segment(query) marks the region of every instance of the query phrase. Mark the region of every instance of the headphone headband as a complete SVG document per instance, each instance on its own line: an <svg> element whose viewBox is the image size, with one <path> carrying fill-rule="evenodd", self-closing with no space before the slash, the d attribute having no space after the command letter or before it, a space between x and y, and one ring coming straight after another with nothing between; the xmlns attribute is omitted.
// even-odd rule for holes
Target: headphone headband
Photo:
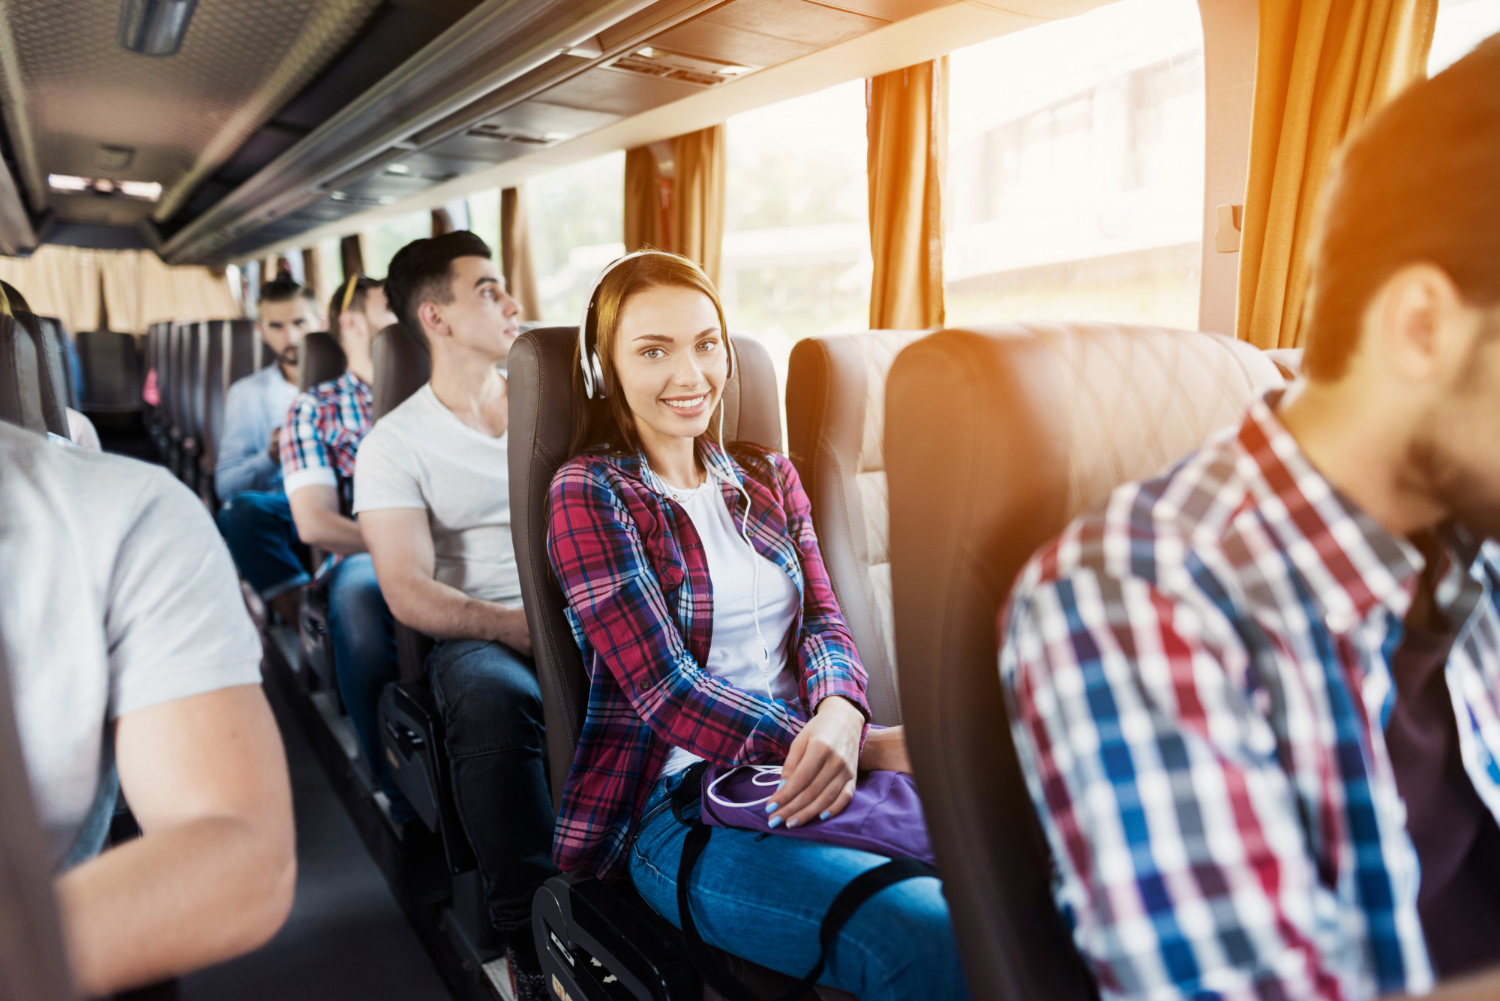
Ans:
<svg viewBox="0 0 1500 1001"><path fill-rule="evenodd" d="M589 321L595 310L595 299L600 287L607 276L619 266L632 259L648 256L662 256L686 262L701 271L697 264L680 255L658 250L641 250L626 254L609 263L601 270L591 286L585 302L584 311L578 327L579 349L579 360L586 396L590 399L601 399L605 397L603 369L597 350L597 331L592 350L587 335ZM727 328L722 332L728 353L729 368L727 374L732 374L734 365L734 352Z"/></svg>

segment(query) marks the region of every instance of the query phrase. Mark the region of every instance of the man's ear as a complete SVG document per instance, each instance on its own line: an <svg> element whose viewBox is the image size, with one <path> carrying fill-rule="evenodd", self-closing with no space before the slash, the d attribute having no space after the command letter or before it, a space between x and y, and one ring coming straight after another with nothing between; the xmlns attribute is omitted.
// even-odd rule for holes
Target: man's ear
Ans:
<svg viewBox="0 0 1500 1001"><path fill-rule="evenodd" d="M424 332L430 336L447 336L449 331L441 309L437 303L428 301L422 303L418 308L418 317Z"/></svg>
<svg viewBox="0 0 1500 1001"><path fill-rule="evenodd" d="M1374 330L1370 343L1384 353L1387 363L1400 378L1421 382L1446 379L1469 353L1469 342L1473 335L1470 312L1453 281L1443 269L1428 263L1414 263L1399 269L1381 287L1371 304L1365 320Z"/></svg>

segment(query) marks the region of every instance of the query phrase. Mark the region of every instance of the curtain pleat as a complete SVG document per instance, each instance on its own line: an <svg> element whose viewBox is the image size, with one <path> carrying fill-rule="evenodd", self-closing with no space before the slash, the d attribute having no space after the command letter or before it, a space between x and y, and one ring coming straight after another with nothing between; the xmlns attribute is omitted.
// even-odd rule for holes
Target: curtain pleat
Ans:
<svg viewBox="0 0 1500 1001"><path fill-rule="evenodd" d="M454 232L456 228L452 215L446 208L431 209L431 236L435 237Z"/></svg>
<svg viewBox="0 0 1500 1001"><path fill-rule="evenodd" d="M320 303L325 302L332 290L326 287L325 279L321 272L320 262L315 248L305 248L300 251L304 278L304 284L313 290Z"/></svg>
<svg viewBox="0 0 1500 1001"><path fill-rule="evenodd" d="M70 331L95 330L99 324L102 304L113 330L143 334L157 320L234 318L243 315L224 275L215 276L208 268L167 266L151 251L102 251L47 245L27 259L0 258L0 277L20 290L39 314L57 316Z"/></svg>
<svg viewBox="0 0 1500 1001"><path fill-rule="evenodd" d="M503 188L500 197L501 231L500 240L502 269L510 295L520 304L524 320L541 320L540 301L533 262L523 193L520 187Z"/></svg>
<svg viewBox="0 0 1500 1001"><path fill-rule="evenodd" d="M668 234L664 233L663 193L656 158L650 147L639 147L626 151L624 181L624 242L626 252L633 252L646 247L668 250Z"/></svg>
<svg viewBox="0 0 1500 1001"><path fill-rule="evenodd" d="M1236 336L1266 350L1301 346L1301 323L1311 264L1309 238L1339 144L1374 111L1415 79L1423 77L1438 6L1437 0L1261 0L1250 163L1242 228Z"/></svg>
<svg viewBox="0 0 1500 1001"><path fill-rule="evenodd" d="M873 265L870 307L870 329L920 329L944 324L942 253L943 246L941 190L946 162L948 106L947 97L947 57L867 79L867 152L869 219Z"/></svg>
<svg viewBox="0 0 1500 1001"><path fill-rule="evenodd" d="M712 282L717 284L720 270L725 219L727 160L726 126L722 124L676 137L674 141L674 172L672 194L673 250L699 264Z"/></svg>

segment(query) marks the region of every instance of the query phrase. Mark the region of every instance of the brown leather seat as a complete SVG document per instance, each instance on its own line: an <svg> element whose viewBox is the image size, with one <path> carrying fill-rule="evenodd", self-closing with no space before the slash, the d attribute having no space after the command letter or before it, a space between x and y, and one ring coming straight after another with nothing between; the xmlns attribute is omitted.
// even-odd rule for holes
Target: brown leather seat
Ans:
<svg viewBox="0 0 1500 1001"><path fill-rule="evenodd" d="M1235 423L1251 397L1283 383L1277 368L1250 345L1212 334L1098 324L1030 324L939 332L908 347L894 362L887 385L886 457L890 491L892 580L902 704L916 773L974 999L1070 1001L1094 995L1092 982L1053 904L1050 891L1051 860L1014 757L998 675L996 620L1014 576L1035 549L1121 482L1152 475L1194 448L1210 431Z"/></svg>
<svg viewBox="0 0 1500 1001"><path fill-rule="evenodd" d="M274 361L269 351L265 349L254 322L246 319L222 321L226 327L226 384L231 387L234 382L253 374Z"/></svg>
<svg viewBox="0 0 1500 1001"><path fill-rule="evenodd" d="M43 435L53 433L68 438L68 429L61 399L52 384L43 340L34 316L26 312L0 313L0 419Z"/></svg>
<svg viewBox="0 0 1500 1001"><path fill-rule="evenodd" d="M801 339L793 348L789 362L786 405L789 451L812 503L814 526L833 586L869 677L868 697L875 722L892 726L901 722L896 673L890 585L887 481L884 460L885 386L888 370L900 350L928 332L885 330Z"/></svg>
<svg viewBox="0 0 1500 1001"><path fill-rule="evenodd" d="M332 335L325 332L313 332L305 336L299 349L298 358L298 386L300 391L304 392L320 384L341 377L347 368L347 360L343 349Z"/></svg>
<svg viewBox="0 0 1500 1001"><path fill-rule="evenodd" d="M550 569L545 547L549 489L553 475L566 458L573 422L573 372L575 368L576 328L538 328L523 334L512 349L509 362L510 414L509 472L513 536L534 655L544 703L554 805L559 805L586 711L589 682L564 613L565 602ZM538 892L533 919L544 969L574 997L594 996L578 988L579 960L584 954L606 961L606 972L627 985L658 984L663 996L679 998L687 968L683 957L667 940L676 934L631 892L625 879L608 888L583 873L554 877ZM758 342L744 336L736 339L737 364L725 395L725 434L727 440L747 440L768 448L780 448L781 434L776 376L768 354ZM766 996L777 996L792 984L789 978L730 956L728 968ZM561 957L559 946L580 951ZM718 997L706 987L702 997ZM630 987L632 997L646 996ZM689 978L688 992L697 991Z"/></svg>

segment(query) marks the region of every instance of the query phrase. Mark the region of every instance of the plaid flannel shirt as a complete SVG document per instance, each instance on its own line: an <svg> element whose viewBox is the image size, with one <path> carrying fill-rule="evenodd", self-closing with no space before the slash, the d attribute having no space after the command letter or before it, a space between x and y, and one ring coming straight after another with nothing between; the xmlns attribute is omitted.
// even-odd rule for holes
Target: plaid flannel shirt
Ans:
<svg viewBox="0 0 1500 1001"><path fill-rule="evenodd" d="M741 483L750 500L748 523L754 549L787 573L803 595L790 665L799 677L800 697L795 705L752 694L713 677L704 668L712 641L712 591L706 554L691 520L642 457L616 458L595 454L576 457L560 468L551 485L547 553L568 604L566 612L591 680L587 713L555 828L554 857L561 870L587 869L608 880L619 872L646 799L673 745L718 764L781 762L815 706L831 694L848 698L870 717L865 698L866 675L827 576L812 525L809 502L789 461L783 455L767 455L765 476L751 476L716 446L705 446L700 453L720 485L737 526L745 514L745 499L732 484Z"/></svg>
<svg viewBox="0 0 1500 1001"><path fill-rule="evenodd" d="M372 394L369 386L350 369L337 379L322 383L299 395L288 412L282 431L280 449L285 494L289 497L304 486L327 485L337 489L341 514L352 518L354 472L359 444L372 425ZM317 577L320 581L343 557L334 554L318 569Z"/></svg>
<svg viewBox="0 0 1500 1001"><path fill-rule="evenodd" d="M1419 866L1383 737L1396 694L1390 666L1425 561L1415 546L1388 533L1320 476L1273 413L1279 393L1253 404L1240 427L1222 433L1156 480L1123 486L1037 554L1021 574L1006 614L1000 666L1020 760L1059 870L1056 898L1106 998L1369 998L1384 992L1425 990L1433 979L1417 908ZM1496 608L1500 549L1445 530L1435 597L1449 621L1463 626L1446 668L1466 770L1482 800L1500 816L1500 614Z"/></svg>

